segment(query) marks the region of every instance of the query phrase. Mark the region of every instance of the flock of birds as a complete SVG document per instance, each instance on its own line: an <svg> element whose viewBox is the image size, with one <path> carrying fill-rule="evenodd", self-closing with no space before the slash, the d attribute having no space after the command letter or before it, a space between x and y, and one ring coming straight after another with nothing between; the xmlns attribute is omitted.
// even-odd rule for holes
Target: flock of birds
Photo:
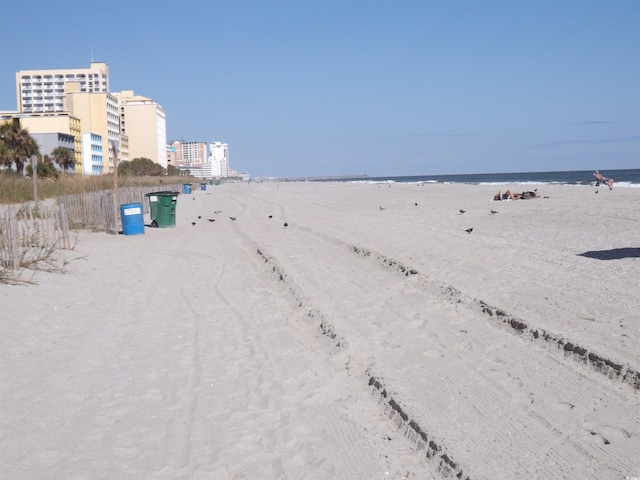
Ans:
<svg viewBox="0 0 640 480"><path fill-rule="evenodd" d="M471 234L473 230L473 227L464 230L467 234ZM499 213L498 211L491 209L490 212L491 216ZM234 221L238 219L233 216L228 216L229 220ZM459 209L460 215L465 214L467 210ZM214 222L217 220L213 218L207 218L206 220L210 222ZM215 215L222 213L221 209L213 212ZM382 206L378 206L380 211L384 211L386 209ZM288 227L288 223L284 221L283 228ZM195 220L190 223L194 226L198 223ZM268 215L267 219L272 219L274 215ZM197 217L199 220L203 218L201 215ZM418 206L417 202L413 205ZM195 200L195 197L192 199Z"/></svg>
<svg viewBox="0 0 640 480"><path fill-rule="evenodd" d="M230 216L227 218L231 221L236 221L238 217ZM206 218L207 221L211 222L215 222L217 220L214 218ZM216 211L214 211L214 214L218 214L222 213L221 209ZM191 221L192 226L194 226L198 223L195 221ZM288 227L288 223L284 222L283 226L284 228ZM267 219L272 219L274 215L268 215ZM201 215L200 215L196 218L199 220L203 219Z"/></svg>
<svg viewBox="0 0 640 480"><path fill-rule="evenodd" d="M467 234L471 234L473 230L472 226L471 228L464 229ZM498 211L491 209L490 212L491 215L494 215L499 213ZM459 209L460 216L461 215L467 212L463 209ZM384 207L380 206L379 209L380 211L384 211L385 209ZM418 206L418 202L413 205Z"/></svg>

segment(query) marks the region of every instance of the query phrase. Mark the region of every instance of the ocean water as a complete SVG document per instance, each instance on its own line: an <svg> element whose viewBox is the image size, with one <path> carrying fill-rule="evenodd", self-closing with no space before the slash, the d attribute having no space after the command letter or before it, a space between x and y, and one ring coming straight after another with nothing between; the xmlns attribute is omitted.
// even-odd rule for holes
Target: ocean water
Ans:
<svg viewBox="0 0 640 480"><path fill-rule="evenodd" d="M386 177L368 177L364 179L346 179L343 181L381 183L453 183L476 184L506 185L517 184L550 184L589 185L595 181L592 170L586 171L525 172L502 173L443 175L394 176ZM603 176L614 179L614 187L633 187L640 188L640 169L627 169L623 170L599 170Z"/></svg>

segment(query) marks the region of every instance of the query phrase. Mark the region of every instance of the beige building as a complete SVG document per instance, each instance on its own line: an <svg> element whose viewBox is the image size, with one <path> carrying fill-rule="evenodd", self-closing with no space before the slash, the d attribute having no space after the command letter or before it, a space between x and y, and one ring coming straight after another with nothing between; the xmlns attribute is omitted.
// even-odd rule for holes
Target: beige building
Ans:
<svg viewBox="0 0 640 480"><path fill-rule="evenodd" d="M185 172L197 177L203 177L203 169L210 171L210 164L207 163L207 144L204 142L188 142L177 140L171 143L169 149L174 151L175 155L175 165L180 171Z"/></svg>
<svg viewBox="0 0 640 480"><path fill-rule="evenodd" d="M101 62L91 62L90 67L86 69L27 70L16 72L16 87L17 109L20 113L66 112L65 98L66 94L65 87L70 81L78 84L78 91L86 93L109 93L109 73L108 64Z"/></svg>
<svg viewBox="0 0 640 480"><path fill-rule="evenodd" d="M167 169L168 163L166 141L166 117L163 107L150 98L134 94L134 90L128 90L113 93L119 103L121 134L128 136L128 158L132 160L136 158L147 158Z"/></svg>

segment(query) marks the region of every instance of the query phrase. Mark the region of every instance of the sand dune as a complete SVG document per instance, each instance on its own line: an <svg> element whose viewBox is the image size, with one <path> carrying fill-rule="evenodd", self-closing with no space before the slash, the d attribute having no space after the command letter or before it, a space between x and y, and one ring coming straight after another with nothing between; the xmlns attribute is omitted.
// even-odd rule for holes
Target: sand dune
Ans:
<svg viewBox="0 0 640 480"><path fill-rule="evenodd" d="M138 236L81 233L73 255L81 257L66 275L39 273L36 286L0 286L2 316L0 477L14 479L249 479L524 478L613 479L640 476L640 295L640 188L617 188L597 194L588 186L538 186L541 199L494 203L492 186L311 183L225 184L178 197L176 229L151 229Z"/></svg>

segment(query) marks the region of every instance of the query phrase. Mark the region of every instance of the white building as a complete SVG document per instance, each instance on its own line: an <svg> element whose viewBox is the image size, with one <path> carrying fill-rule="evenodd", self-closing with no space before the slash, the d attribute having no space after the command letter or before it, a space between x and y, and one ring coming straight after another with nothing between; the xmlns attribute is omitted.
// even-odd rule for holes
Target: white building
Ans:
<svg viewBox="0 0 640 480"><path fill-rule="evenodd" d="M82 133L82 173L88 175L99 175L103 173L103 168L102 139L100 135L89 133Z"/></svg>
<svg viewBox="0 0 640 480"><path fill-rule="evenodd" d="M219 142L215 142L209 145L209 154L208 161L211 165L211 173L212 177L229 177L229 163L228 144Z"/></svg>

